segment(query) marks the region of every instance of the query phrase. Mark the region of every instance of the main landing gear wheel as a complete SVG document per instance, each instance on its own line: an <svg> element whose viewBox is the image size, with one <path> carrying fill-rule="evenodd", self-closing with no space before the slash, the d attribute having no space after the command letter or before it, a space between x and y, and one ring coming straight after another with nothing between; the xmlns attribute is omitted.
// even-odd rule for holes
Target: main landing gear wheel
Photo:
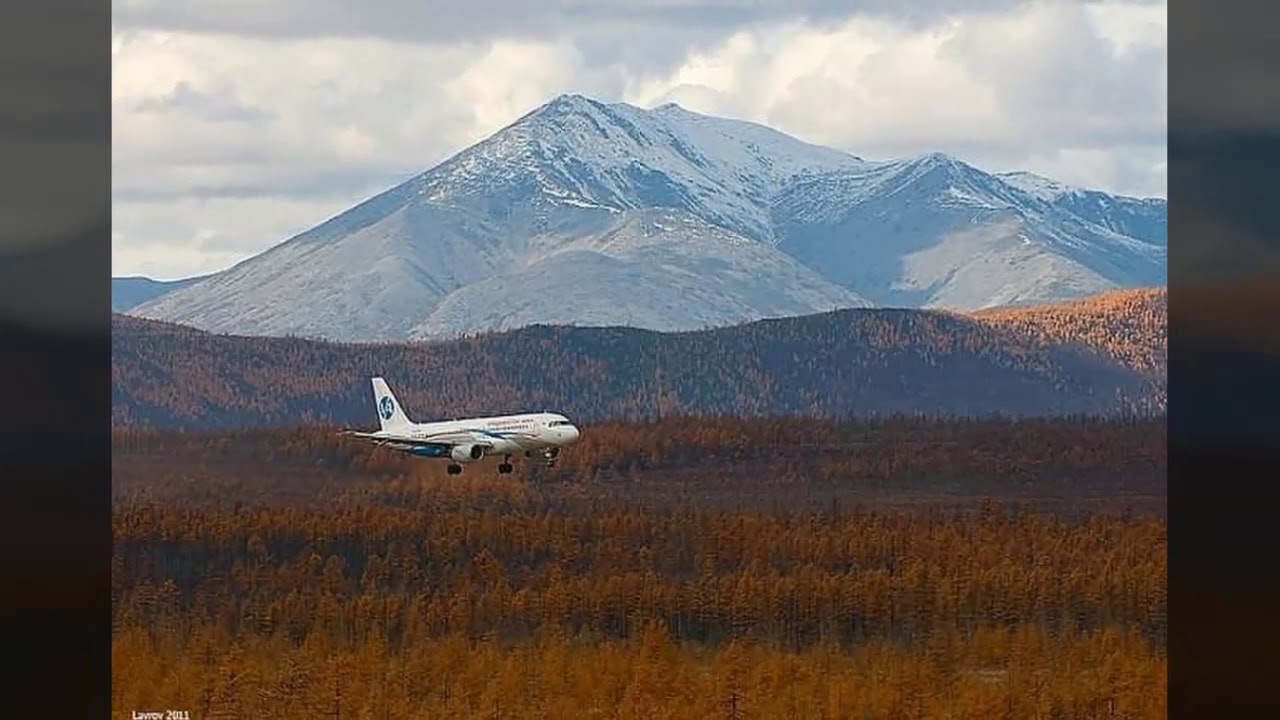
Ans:
<svg viewBox="0 0 1280 720"><path fill-rule="evenodd" d="M450 475L458 475L462 473L462 466L458 464L450 464L447 468L447 473Z"/></svg>
<svg viewBox="0 0 1280 720"><path fill-rule="evenodd" d="M498 470L499 474L509 474L513 471L513 467L510 461L510 455L504 457L504 461L498 465Z"/></svg>

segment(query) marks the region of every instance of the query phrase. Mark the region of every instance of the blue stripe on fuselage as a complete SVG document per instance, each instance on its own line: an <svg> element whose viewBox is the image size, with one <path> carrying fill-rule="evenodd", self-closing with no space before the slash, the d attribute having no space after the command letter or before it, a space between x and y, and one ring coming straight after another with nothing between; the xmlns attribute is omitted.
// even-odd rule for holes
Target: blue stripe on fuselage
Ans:
<svg viewBox="0 0 1280 720"><path fill-rule="evenodd" d="M487 436L505 440L510 438L514 433L506 432L508 433L503 433L479 429L472 430L473 431Z"/></svg>

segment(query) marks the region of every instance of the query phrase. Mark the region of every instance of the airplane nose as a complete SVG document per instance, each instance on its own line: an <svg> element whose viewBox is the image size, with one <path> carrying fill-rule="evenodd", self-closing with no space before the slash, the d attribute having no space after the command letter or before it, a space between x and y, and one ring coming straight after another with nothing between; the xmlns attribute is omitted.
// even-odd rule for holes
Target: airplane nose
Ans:
<svg viewBox="0 0 1280 720"><path fill-rule="evenodd" d="M577 427L573 425L570 425L565 428L569 441L575 441L580 437L580 433Z"/></svg>

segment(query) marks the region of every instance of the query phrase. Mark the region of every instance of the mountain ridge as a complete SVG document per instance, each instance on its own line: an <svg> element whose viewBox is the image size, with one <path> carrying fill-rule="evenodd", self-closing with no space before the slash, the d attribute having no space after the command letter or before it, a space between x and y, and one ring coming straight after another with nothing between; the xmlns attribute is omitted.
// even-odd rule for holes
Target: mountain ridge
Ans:
<svg viewBox="0 0 1280 720"><path fill-rule="evenodd" d="M371 421L367 377L385 374L414 416L423 419L555 407L583 421L641 419L680 414L850 416L920 414L937 416L1115 414L1163 412L1165 376L1159 367L1142 367L1139 356L1098 346L1107 337L1093 327L1126 323L1148 339L1153 357L1163 350L1163 290L1137 292L1130 302L1104 303L1068 331L1028 330L1025 323L937 310L863 308L757 321L731 327L668 333L625 327L576 327L536 325L473 337L412 343L347 343L289 337L227 336L118 314L113 321L113 423L117 426L175 427L192 429L309 424L365 426ZM1050 318L1039 323L1049 329L1062 325Z"/></svg>
<svg viewBox="0 0 1280 720"><path fill-rule="evenodd" d="M1036 183L1029 174L993 175L939 152L900 160L874 161L799 140L760 124L703 115L669 104L649 110L567 94L536 108L490 136L401 183L234 267L143 303L129 312L214 330L266 335L303 334L338 340L402 340L432 335L446 337L537 322L615 322L630 315L638 327L659 330L693 329L847 307L943 307L963 310L1091 295L1119 287L1164 284L1166 204ZM641 230L656 213L685 229L655 239ZM547 291L573 287L576 301L568 308L547 301ZM668 296L652 299L637 289L649 286ZM720 242L693 241L694 230Z"/></svg>

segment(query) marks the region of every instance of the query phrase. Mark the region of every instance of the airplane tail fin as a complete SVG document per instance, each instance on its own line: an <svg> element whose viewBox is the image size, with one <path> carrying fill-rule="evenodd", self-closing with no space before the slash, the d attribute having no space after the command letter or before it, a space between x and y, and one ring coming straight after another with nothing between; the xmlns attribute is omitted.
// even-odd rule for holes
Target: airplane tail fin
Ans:
<svg viewBox="0 0 1280 720"><path fill-rule="evenodd" d="M372 383L375 400L375 405L378 415L381 429L385 431L401 429L411 426L412 422L407 416L384 379L380 377L372 377Z"/></svg>

